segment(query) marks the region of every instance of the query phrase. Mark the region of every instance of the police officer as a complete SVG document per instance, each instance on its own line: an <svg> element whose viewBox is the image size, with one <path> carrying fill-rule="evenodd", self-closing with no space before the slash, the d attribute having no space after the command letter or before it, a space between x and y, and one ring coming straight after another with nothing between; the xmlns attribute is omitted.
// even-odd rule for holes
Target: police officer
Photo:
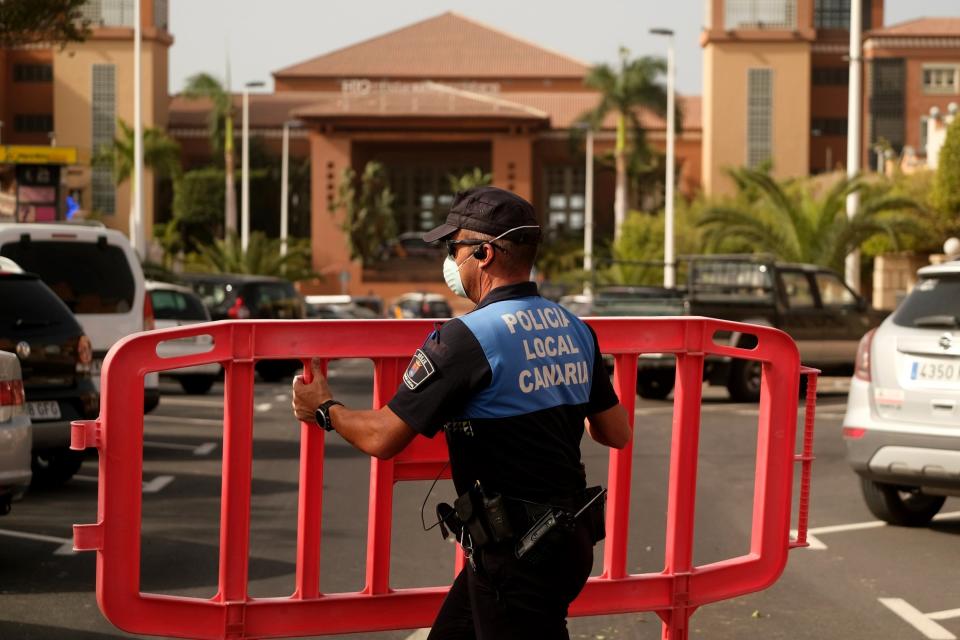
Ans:
<svg viewBox="0 0 960 640"><path fill-rule="evenodd" d="M530 276L541 234L532 205L514 194L494 187L479 187L457 194L445 223L424 235L426 243L446 239L445 279L452 292L477 304L474 310L435 329L414 356L393 399L380 410L351 410L336 402L316 364L311 384L295 378L293 404L296 417L337 432L358 449L383 459L396 455L417 435L432 437L443 428L448 444L451 470L458 498L456 514L439 515L454 531L471 560L450 589L432 629L429 639L466 638L492 639L569 638L565 622L569 604L581 590L591 571L598 518L570 516L586 510L585 476L579 445L585 428L594 441L620 449L632 438L631 426L606 374L593 330L562 307L539 296ZM499 505L506 519L482 530L466 526L464 505ZM562 525L543 529L552 514L563 514Z"/></svg>

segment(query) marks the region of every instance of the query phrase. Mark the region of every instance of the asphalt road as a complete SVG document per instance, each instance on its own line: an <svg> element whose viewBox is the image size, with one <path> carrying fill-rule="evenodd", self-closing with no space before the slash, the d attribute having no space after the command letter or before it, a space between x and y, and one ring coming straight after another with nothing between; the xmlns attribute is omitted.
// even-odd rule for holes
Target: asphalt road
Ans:
<svg viewBox="0 0 960 640"><path fill-rule="evenodd" d="M872 519L861 499L857 481L846 465L839 433L846 395L836 391L820 396L810 525L818 548L793 551L783 577L769 590L705 607L693 615L690 637L728 639L911 639L960 637L960 499L949 499L939 519L927 529L885 527ZM174 384L164 383L162 405L147 418L145 438L142 591L208 597L216 591L221 448L222 387L218 384L208 396L184 396ZM61 489L32 492L0 521L0 638L30 640L127 638L102 617L95 602L95 554L70 552L71 524L96 521L96 457L92 454L77 477ZM293 592L299 432L289 413L289 384L256 384L250 580L251 596L286 596ZM709 389L705 398L700 449L695 562L701 564L746 553L749 543L756 423L755 407L727 402L725 391ZM327 438L321 589L325 592L358 590L363 586L369 461L338 438ZM671 403L638 401L631 517L630 571L655 572L662 568ZM434 531L422 532L419 513L429 482L398 483L395 494L392 587L425 586L448 583L453 575L453 548ZM660 623L653 613L570 619L572 638L660 638ZM331 380L336 396L353 406L369 406L371 368L362 362L332 364ZM585 440L584 457L591 481L605 484L607 451ZM347 636L402 640L426 637L421 630ZM450 481L440 481L427 505L454 498ZM603 553L597 548L595 574Z"/></svg>

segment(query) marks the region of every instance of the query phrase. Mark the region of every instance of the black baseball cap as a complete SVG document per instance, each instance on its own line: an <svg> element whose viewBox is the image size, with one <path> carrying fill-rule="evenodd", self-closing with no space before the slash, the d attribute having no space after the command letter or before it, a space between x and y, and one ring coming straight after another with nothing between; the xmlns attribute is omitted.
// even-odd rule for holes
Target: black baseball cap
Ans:
<svg viewBox="0 0 960 640"><path fill-rule="evenodd" d="M445 223L424 234L422 239L428 243L443 239L460 229L468 229L496 237L513 229L517 229L516 234L511 234L506 239L523 244L536 244L540 237L540 229L533 206L526 200L507 190L490 186L480 186L457 193L452 204ZM519 229L517 227L537 227Z"/></svg>

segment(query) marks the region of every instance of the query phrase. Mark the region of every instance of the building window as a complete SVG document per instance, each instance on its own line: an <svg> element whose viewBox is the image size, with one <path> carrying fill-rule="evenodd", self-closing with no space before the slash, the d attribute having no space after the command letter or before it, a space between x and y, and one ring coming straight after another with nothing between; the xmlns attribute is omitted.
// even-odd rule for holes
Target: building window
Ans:
<svg viewBox="0 0 960 640"><path fill-rule="evenodd" d="M53 131L53 118L52 114L16 114L14 117L14 130L19 133L48 133Z"/></svg>
<svg viewBox="0 0 960 640"><path fill-rule="evenodd" d="M95 152L101 148L113 144L116 124L116 70L113 64L94 64L93 68L92 105L92 147ZM101 213L112 214L116 213L116 194L112 168L99 166L93 168L91 180L92 192L92 209Z"/></svg>
<svg viewBox="0 0 960 640"><path fill-rule="evenodd" d="M846 118L815 118L811 120L811 135L816 136L836 136L845 137L847 134L847 122Z"/></svg>
<svg viewBox="0 0 960 640"><path fill-rule="evenodd" d="M814 11L814 24L816 29L834 29L849 30L850 20L850 0L815 0ZM870 0L864 0L862 10L863 14L862 25L863 30L869 30L871 26L871 19L872 9Z"/></svg>
<svg viewBox="0 0 960 640"><path fill-rule="evenodd" d="M168 5L168 0L154 0L154 26L165 31L168 29L169 12Z"/></svg>
<svg viewBox="0 0 960 640"><path fill-rule="evenodd" d="M452 167L444 165L427 165L391 164L386 166L389 186L394 195L393 206L398 232L423 232L432 229L445 219L453 200L449 176L458 176L471 171L473 167Z"/></svg>
<svg viewBox="0 0 960 640"><path fill-rule="evenodd" d="M752 167L758 167L772 158L772 141L773 73L772 69L748 69L747 142L747 166Z"/></svg>
<svg viewBox="0 0 960 640"><path fill-rule="evenodd" d="M53 70L51 64L14 64L13 75L14 82L52 82L53 78Z"/></svg>
<svg viewBox="0 0 960 640"><path fill-rule="evenodd" d="M547 211L546 222L548 230L560 233L571 231L580 231L584 228L585 220L585 168L581 166L565 166L549 166L545 168L545 200Z"/></svg>
<svg viewBox="0 0 960 640"><path fill-rule="evenodd" d="M905 143L905 61L901 58L884 58L871 61L868 67L868 85L870 89L869 111L870 119L870 142L871 146L884 141L890 145L895 153L900 153Z"/></svg>
<svg viewBox="0 0 960 640"><path fill-rule="evenodd" d="M956 94L958 87L958 74L960 74L960 66L956 65L924 65L923 70L923 87L924 93L933 94Z"/></svg>
<svg viewBox="0 0 960 640"><path fill-rule="evenodd" d="M134 27L134 18L135 6L134 2L140 0L89 0L82 8L82 16L91 22L93 26L109 26Z"/></svg>
<svg viewBox="0 0 960 640"><path fill-rule="evenodd" d="M727 0L725 7L725 26L726 30L743 29L796 29L796 10L797 0Z"/></svg>
<svg viewBox="0 0 960 640"><path fill-rule="evenodd" d="M812 70L812 84L818 86L847 86L849 83L849 71L848 67L814 67Z"/></svg>

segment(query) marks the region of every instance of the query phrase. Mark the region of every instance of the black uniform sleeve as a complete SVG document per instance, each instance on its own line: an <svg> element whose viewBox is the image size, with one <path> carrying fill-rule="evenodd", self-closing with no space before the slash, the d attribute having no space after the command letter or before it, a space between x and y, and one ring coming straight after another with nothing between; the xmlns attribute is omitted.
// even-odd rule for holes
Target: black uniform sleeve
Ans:
<svg viewBox="0 0 960 640"><path fill-rule="evenodd" d="M619 401L606 370L600 350L597 337L593 329L587 325L593 337L594 347L594 360L591 390L587 407L587 414L592 415L602 412L616 405Z"/></svg>
<svg viewBox="0 0 960 640"><path fill-rule="evenodd" d="M461 321L455 319L448 322L429 336L423 346L415 354L394 397L388 404L390 409L417 432L431 438L449 421L456 418L471 397L489 385L492 377L491 369L481 346L474 335Z"/></svg>

